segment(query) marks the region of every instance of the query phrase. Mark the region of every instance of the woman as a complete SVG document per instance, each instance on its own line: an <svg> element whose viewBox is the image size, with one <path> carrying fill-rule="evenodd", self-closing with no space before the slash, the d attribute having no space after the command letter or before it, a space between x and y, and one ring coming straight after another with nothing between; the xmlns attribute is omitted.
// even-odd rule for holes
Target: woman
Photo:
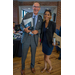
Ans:
<svg viewBox="0 0 75 75"><path fill-rule="evenodd" d="M45 20L42 24L41 33L41 37L42 47L42 51L44 54L44 60L45 66L41 72L44 73L42 72L46 71L47 67L47 62L49 65L49 69L47 71L49 74L50 72L52 69L52 67L51 62L49 58L51 54L53 49L53 45L55 44L52 43L53 35L54 33L56 28L56 24L54 22L50 21L51 19L51 11L49 10L45 10L44 15L44 20Z"/></svg>

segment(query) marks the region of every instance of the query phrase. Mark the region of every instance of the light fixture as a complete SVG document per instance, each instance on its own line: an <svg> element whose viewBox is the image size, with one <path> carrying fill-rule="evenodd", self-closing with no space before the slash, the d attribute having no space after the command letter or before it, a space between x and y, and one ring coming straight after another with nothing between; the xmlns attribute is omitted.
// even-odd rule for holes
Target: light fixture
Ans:
<svg viewBox="0 0 75 75"><path fill-rule="evenodd" d="M48 9L50 8L45 8Z"/></svg>
<svg viewBox="0 0 75 75"><path fill-rule="evenodd" d="M29 7L28 9L30 9Z"/></svg>

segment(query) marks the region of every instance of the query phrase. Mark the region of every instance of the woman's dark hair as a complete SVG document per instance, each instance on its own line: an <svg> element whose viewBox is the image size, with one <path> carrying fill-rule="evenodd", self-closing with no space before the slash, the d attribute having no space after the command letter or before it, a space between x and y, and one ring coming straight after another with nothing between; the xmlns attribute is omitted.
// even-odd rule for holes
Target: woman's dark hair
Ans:
<svg viewBox="0 0 75 75"><path fill-rule="evenodd" d="M13 23L15 23L14 21Z"/></svg>
<svg viewBox="0 0 75 75"><path fill-rule="evenodd" d="M44 15L46 11L47 13L47 10L50 14L51 16L52 14L50 9L46 9L44 12Z"/></svg>

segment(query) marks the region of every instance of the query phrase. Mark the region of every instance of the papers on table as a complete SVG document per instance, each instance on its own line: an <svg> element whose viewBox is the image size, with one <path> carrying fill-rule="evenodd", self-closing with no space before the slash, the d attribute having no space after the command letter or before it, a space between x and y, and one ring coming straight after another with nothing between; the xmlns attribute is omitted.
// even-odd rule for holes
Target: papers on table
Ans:
<svg viewBox="0 0 75 75"><path fill-rule="evenodd" d="M21 33L23 33L23 31L18 32Z"/></svg>

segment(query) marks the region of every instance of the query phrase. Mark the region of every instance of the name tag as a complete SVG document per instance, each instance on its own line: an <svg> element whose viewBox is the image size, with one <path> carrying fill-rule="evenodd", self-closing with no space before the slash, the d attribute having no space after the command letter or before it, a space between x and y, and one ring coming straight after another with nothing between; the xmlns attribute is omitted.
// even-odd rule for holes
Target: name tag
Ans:
<svg viewBox="0 0 75 75"><path fill-rule="evenodd" d="M40 20L37 21L40 22Z"/></svg>
<svg viewBox="0 0 75 75"><path fill-rule="evenodd" d="M46 28L49 29L49 27Z"/></svg>

